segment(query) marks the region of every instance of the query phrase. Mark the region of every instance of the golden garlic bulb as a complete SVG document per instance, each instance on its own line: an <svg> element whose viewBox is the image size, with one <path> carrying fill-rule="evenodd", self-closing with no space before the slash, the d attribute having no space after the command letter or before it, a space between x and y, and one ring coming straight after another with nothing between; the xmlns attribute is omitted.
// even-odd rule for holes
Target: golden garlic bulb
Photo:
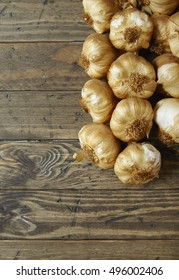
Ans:
<svg viewBox="0 0 179 280"><path fill-rule="evenodd" d="M154 13L155 14L161 14L168 15L172 14L177 7L178 3L178 0L138 0L140 1L134 0L129 0L129 4L130 3L135 7L143 10L150 14Z"/></svg>
<svg viewBox="0 0 179 280"><path fill-rule="evenodd" d="M85 70L88 75L92 78L101 78L105 77L107 73L112 62L117 58L118 54L116 50L112 45L109 39L108 35L93 33L88 36L84 41L82 51L79 59L79 63Z"/></svg>
<svg viewBox="0 0 179 280"><path fill-rule="evenodd" d="M127 98L129 99L124 99L119 102L113 112L110 123L110 127L115 137L125 142L139 141L140 140L149 135L151 129L153 124L153 110L151 105L150 102L144 99L136 98Z"/></svg>
<svg viewBox="0 0 179 280"><path fill-rule="evenodd" d="M159 80L156 82L162 86L162 92L164 89L164 91L167 95L175 98L179 98L179 58L176 57L171 54L165 54L155 58L153 63L156 67L157 75L157 79Z"/></svg>
<svg viewBox="0 0 179 280"><path fill-rule="evenodd" d="M108 31L110 26L110 21L112 17L119 9L119 4L117 0L83 0L84 14L84 19L88 25L89 25L98 33L103 33Z"/></svg>
<svg viewBox="0 0 179 280"><path fill-rule="evenodd" d="M115 173L122 183L127 184L131 184L138 185L145 184L152 180L156 177L158 177L159 172L161 167L161 155L159 151L155 147L149 143L132 143L126 147L118 156L115 163L114 170Z"/></svg>
<svg viewBox="0 0 179 280"><path fill-rule="evenodd" d="M175 57L176 56L179 57L179 12L178 12L174 14L169 18L167 25L168 35L168 40L170 47L171 51Z"/></svg>
<svg viewBox="0 0 179 280"><path fill-rule="evenodd" d="M91 123L86 125L80 130L78 135L81 147L82 148L87 159L102 169L109 169L114 167L114 164L117 157L121 149L120 142L115 138L110 129L107 125L103 124L99 124Z"/></svg>
<svg viewBox="0 0 179 280"><path fill-rule="evenodd" d="M107 83L107 82L96 79L90 79L92 80L87 81L83 87L82 90L80 103L84 111L89 113L95 123L104 123L110 120L111 116L112 113L117 103L116 97L114 95L111 89Z"/></svg>
<svg viewBox="0 0 179 280"><path fill-rule="evenodd" d="M149 16L144 12L138 10L134 8L129 8L116 13L112 18L110 26L110 34L109 36L112 43L114 47L118 49L122 49L126 51L132 51L130 52L136 51L142 48L146 48L145 49L149 47L149 43L152 35L153 29L153 24Z"/></svg>
<svg viewBox="0 0 179 280"><path fill-rule="evenodd" d="M151 41L150 50L155 52L156 54L160 55L165 53L169 53L171 52L168 40L167 29L167 25L169 17L168 15L164 15L160 14L158 15L153 15L151 18L153 22L154 28Z"/></svg>
<svg viewBox="0 0 179 280"><path fill-rule="evenodd" d="M172 144L174 142L179 143L179 99L171 98L167 98L160 100L156 105L154 110L155 114L154 115L154 119L159 128L159 139L164 143L168 145Z"/></svg>
<svg viewBox="0 0 179 280"><path fill-rule="evenodd" d="M116 60L112 64L109 69L107 77L108 77L108 82L114 93L117 97L123 99L123 98L132 97L148 98L154 93L157 84L155 80L156 78L156 74L153 65L144 58L133 53L127 53L123 54Z"/></svg>

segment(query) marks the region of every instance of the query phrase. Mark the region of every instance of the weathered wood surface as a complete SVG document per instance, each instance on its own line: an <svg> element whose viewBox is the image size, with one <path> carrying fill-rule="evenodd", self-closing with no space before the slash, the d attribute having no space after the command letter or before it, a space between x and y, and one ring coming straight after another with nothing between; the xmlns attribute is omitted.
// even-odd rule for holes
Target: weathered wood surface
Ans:
<svg viewBox="0 0 179 280"><path fill-rule="evenodd" d="M22 241L8 241L4 240L0 242L0 259L15 260L30 260L28 259L35 260L79 260L77 259L86 260L90 259L93 260L140 260L144 260L148 259L153 260L163 260L167 259L174 260L179 259L179 242L175 240L111 240L105 241L107 240L99 241L101 240L81 241L70 241L66 240L58 241L28 241L30 240Z"/></svg>
<svg viewBox="0 0 179 280"><path fill-rule="evenodd" d="M54 139L77 139L80 128L85 124L92 121L88 114L84 113L79 103L80 92L76 91L54 91L56 92L37 91L33 92L29 91L25 92L21 91L0 92L0 139L8 140L15 139L13 140Z"/></svg>
<svg viewBox="0 0 179 280"><path fill-rule="evenodd" d="M78 90L80 91L83 85L89 78L78 64L79 56L82 48L82 44L77 42L67 43L52 43L20 43L4 44L0 43L0 59L1 63L0 72L0 90L12 91L13 90Z"/></svg>
<svg viewBox="0 0 179 280"><path fill-rule="evenodd" d="M80 163L75 163L73 158L74 152L79 152L80 149L79 140L70 141L64 140L62 141L55 141L51 143L45 142L28 142L24 143L22 142L0 143L0 189L4 190L9 189L61 189L104 189L108 190L109 188L119 190L127 189L131 191L138 189L142 192L148 189L161 189L162 191L165 189L178 189L179 165L178 156L176 156L167 149L163 155L163 162L160 174L160 178L154 180L148 184L143 186L128 186L121 183L112 170L102 171L87 161Z"/></svg>
<svg viewBox="0 0 179 280"><path fill-rule="evenodd" d="M17 0L12 1L6 0L1 0L0 5L0 42L23 41L29 42L32 41L79 41L83 40L91 31L84 23L82 15L83 11L82 7L81 0L69 0L65 1L59 0L23 0L25 1Z"/></svg>
<svg viewBox="0 0 179 280"><path fill-rule="evenodd" d="M3 239L63 239L104 239L108 240L113 239L174 239L179 240L179 191L177 190L135 190L136 191L121 190L118 192L115 190L100 190L93 191L85 190L68 191L62 190L55 191L52 184L50 191L4 191L0 193L0 238Z"/></svg>

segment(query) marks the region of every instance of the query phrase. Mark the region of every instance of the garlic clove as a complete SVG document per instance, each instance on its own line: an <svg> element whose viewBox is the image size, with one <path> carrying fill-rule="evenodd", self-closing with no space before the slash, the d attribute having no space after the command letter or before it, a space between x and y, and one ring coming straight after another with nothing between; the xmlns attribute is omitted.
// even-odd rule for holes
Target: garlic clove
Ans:
<svg viewBox="0 0 179 280"><path fill-rule="evenodd" d="M110 34L109 36L110 40L115 48L119 49L123 49L126 51L132 51L130 52L136 51L142 48L146 48L146 50L149 46L149 43L152 35L153 29L153 24L151 20L147 14L134 8L129 8L116 13L112 18L111 20L110 27Z"/></svg>
<svg viewBox="0 0 179 280"><path fill-rule="evenodd" d="M164 143L168 145L172 144L174 142L179 143L179 99L171 98L167 98L160 100L156 105L154 111L154 120L158 126L159 130L159 139Z"/></svg>
<svg viewBox="0 0 179 280"><path fill-rule="evenodd" d="M91 123L82 127L82 129L80 130L78 135L81 147L83 151L86 158L101 169L110 169L114 167L114 164L118 155L121 150L121 146L119 141L115 138L111 131L111 130L108 126L104 124L99 124Z"/></svg>
<svg viewBox="0 0 179 280"><path fill-rule="evenodd" d="M138 141L142 139L146 136L148 137L153 124L153 110L151 105L150 102L144 99L136 98L127 98L129 99L124 99L119 102L113 112L110 123L110 127L112 131L116 138L120 139L121 141L128 142Z"/></svg>
<svg viewBox="0 0 179 280"><path fill-rule="evenodd" d="M112 17L120 8L119 4L117 0L107 1L109 0L83 0L84 14L84 19L88 25L90 25L96 32L101 34L102 33L109 31L110 23L110 21Z"/></svg>
<svg viewBox="0 0 179 280"><path fill-rule="evenodd" d="M107 74L108 82L114 93L118 98L138 97L147 99L147 98L151 97L155 90L157 85L156 81L156 74L153 65L144 58L133 53L127 53L123 54L116 60L112 63Z"/></svg>
<svg viewBox="0 0 179 280"><path fill-rule="evenodd" d="M172 54L177 57L179 57L179 12L177 12L171 16L168 20L167 26L168 36L168 40Z"/></svg>
<svg viewBox="0 0 179 280"><path fill-rule="evenodd" d="M81 100L80 102L82 107L84 111L88 112L91 116L93 120L94 123L105 123L109 121L111 117L113 111L117 103L117 100L107 82L102 81L97 79L92 79L88 81L87 81L83 87L82 89L81 96Z"/></svg>
<svg viewBox="0 0 179 280"><path fill-rule="evenodd" d="M101 34L93 33L88 36L84 41L81 54L79 58L79 65L84 68L86 72L91 78L95 78L98 79L103 78L106 76L110 66L113 61L117 58L119 54L115 48L112 45L107 34Z"/></svg>
<svg viewBox="0 0 179 280"><path fill-rule="evenodd" d="M149 182L158 176L161 166L161 155L159 151L155 147L149 143L132 143L125 148L118 156L115 163L114 167L114 171L118 178L125 184L131 184L138 185L145 184Z"/></svg>

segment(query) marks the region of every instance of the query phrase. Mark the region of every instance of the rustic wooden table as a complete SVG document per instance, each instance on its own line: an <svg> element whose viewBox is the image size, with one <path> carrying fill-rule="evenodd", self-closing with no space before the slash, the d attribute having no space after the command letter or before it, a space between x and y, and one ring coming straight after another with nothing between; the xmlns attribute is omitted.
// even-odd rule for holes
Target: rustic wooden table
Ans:
<svg viewBox="0 0 179 280"><path fill-rule="evenodd" d="M131 187L121 184L112 171L102 171L88 163L75 164L72 156L80 148L77 136L79 129L85 124L91 121L90 117L83 112L79 104L80 91L85 82L89 79L77 63L84 38L93 31L84 24L82 17L82 4L80 0L10 0L1 0L0 5L0 159L0 259L179 259L179 162L177 154L174 150L158 146L163 152L163 161L160 177L147 185L136 187Z"/></svg>

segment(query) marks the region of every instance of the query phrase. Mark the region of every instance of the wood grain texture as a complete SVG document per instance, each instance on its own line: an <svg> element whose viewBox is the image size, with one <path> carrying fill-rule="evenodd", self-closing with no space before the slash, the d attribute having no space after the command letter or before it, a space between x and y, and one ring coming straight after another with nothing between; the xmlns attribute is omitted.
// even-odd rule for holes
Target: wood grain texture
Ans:
<svg viewBox="0 0 179 280"><path fill-rule="evenodd" d="M9 140L27 140L60 139L77 139L80 128L85 124L92 121L88 114L84 113L79 102L80 92L76 91L61 91L49 92L41 91L33 92L29 91L23 92L12 91L8 92L0 92L0 139Z"/></svg>
<svg viewBox="0 0 179 280"><path fill-rule="evenodd" d="M0 239L63 239L104 239L108 240L113 239L174 239L179 240L179 190L150 190L146 189L142 191L122 190L118 192L115 190L100 190L93 191L86 190L68 191L62 190L56 191L52 190L44 191L4 191L0 193Z"/></svg>
<svg viewBox="0 0 179 280"><path fill-rule="evenodd" d="M81 0L67 0L69 1L61 0L24 0L26 1L16 0L11 1L5 0L1 0L0 7L0 42L24 41L28 42L33 41L76 41L83 40L91 31L85 23L84 25L83 16L82 5Z"/></svg>
<svg viewBox="0 0 179 280"><path fill-rule="evenodd" d="M6 44L0 43L0 59L1 63L0 72L0 90L12 91L17 90L77 90L81 91L83 85L89 78L78 64L79 55L80 55L82 47L82 43L73 42L71 43L18 43Z"/></svg>
<svg viewBox="0 0 179 280"><path fill-rule="evenodd" d="M179 242L176 240L107 240L95 240L87 241L83 240L78 242L65 240L61 241L50 241L43 240L45 241L8 241L4 240L0 242L0 259L7 260L54 260L79 260L77 259L86 260L148 260L179 260Z"/></svg>
<svg viewBox="0 0 179 280"><path fill-rule="evenodd" d="M142 191L146 189L161 189L162 191L165 189L178 189L179 171L179 162L178 157L172 150L163 150L162 157L163 160L160 175L160 179L156 179L144 186L128 186L121 183L112 170L101 170L87 161L76 164L72 155L80 150L79 140L70 141L64 140L62 141L55 141L51 143L45 142L22 142L0 143L0 187L2 190L11 189L45 189L43 190L52 189L104 189L108 190L109 188L119 190L130 189L138 189Z"/></svg>

